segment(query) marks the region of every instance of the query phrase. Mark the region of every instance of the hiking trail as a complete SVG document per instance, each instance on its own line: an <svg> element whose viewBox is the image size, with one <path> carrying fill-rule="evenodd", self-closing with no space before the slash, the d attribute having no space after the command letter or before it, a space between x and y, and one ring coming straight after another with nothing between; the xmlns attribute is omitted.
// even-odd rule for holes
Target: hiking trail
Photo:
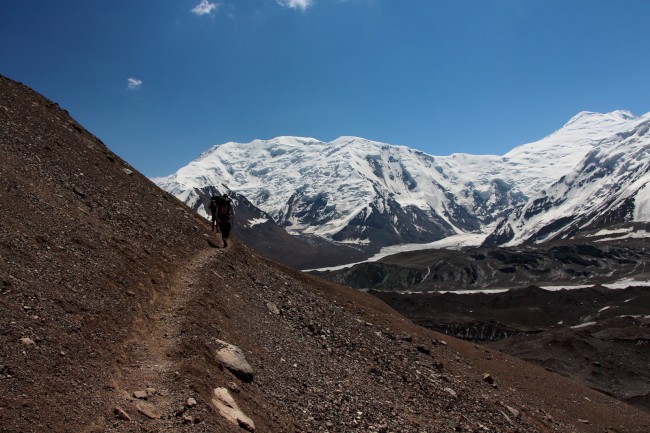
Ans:
<svg viewBox="0 0 650 433"><path fill-rule="evenodd" d="M116 398L112 409L117 418L136 419L137 412L156 423L166 423L165 418L171 418L178 409L178 403L174 398L174 380L178 373L175 368L174 354L179 348L181 336L180 323L187 317L186 306L197 286L201 272L216 256L223 254L224 250L207 247L198 252L189 262L180 265L167 284L154 290L150 300L142 307L142 313L135 318L132 325L132 336L123 344L124 358L115 367L115 378L113 385L116 391ZM124 426L120 426L119 430L124 432ZM183 401L193 396L187 395Z"/></svg>

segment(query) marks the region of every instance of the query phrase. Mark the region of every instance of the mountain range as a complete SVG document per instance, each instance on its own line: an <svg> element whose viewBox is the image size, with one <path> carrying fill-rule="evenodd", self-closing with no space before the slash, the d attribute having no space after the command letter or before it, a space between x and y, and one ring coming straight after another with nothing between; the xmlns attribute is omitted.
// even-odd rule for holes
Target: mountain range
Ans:
<svg viewBox="0 0 650 433"><path fill-rule="evenodd" d="M207 189L217 187L243 196L260 211L262 216L245 222L248 227L265 222L276 224L295 236L309 236L371 252L388 245L431 242L460 233L482 233L485 245L520 244L571 236L582 230L609 226L619 223L650 220L649 190L650 142L650 113L638 118L626 110L608 113L581 112L554 133L536 142L519 146L502 156L458 154L434 156L403 146L396 146L356 137L341 137L328 143L311 138L285 137L242 143L232 142L214 146L170 176L152 179L162 188L173 194L206 217L206 201L200 199Z"/></svg>

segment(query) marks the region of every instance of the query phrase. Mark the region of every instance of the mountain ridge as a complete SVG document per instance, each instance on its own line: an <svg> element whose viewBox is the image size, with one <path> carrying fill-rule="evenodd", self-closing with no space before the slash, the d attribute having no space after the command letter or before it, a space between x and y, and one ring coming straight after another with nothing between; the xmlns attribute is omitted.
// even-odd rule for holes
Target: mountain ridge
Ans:
<svg viewBox="0 0 650 433"><path fill-rule="evenodd" d="M560 129L540 140L516 147L502 156L457 153L447 156L432 156L418 150L349 136L342 136L328 143L305 137L280 137L243 143L230 142L214 146L189 164L170 176L152 179L159 185L205 216L206 208L196 205L194 189L204 188L212 183L222 183L241 194L273 218L276 223L294 235L307 234L319 236L341 244L371 245L376 249L394 244L432 242L454 234L475 232L494 233L488 242L522 242L531 241L505 232L514 213L528 206L556 182L571 175L585 157L605 142L622 139L626 133L642 126L650 114L638 117L627 111L620 110L609 113L580 112ZM641 152L648 150L644 140Z"/></svg>

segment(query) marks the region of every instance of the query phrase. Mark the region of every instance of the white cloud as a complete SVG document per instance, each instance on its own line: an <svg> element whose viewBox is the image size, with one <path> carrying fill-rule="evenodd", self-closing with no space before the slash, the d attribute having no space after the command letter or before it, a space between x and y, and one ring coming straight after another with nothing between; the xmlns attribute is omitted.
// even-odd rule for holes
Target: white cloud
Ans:
<svg viewBox="0 0 650 433"><path fill-rule="evenodd" d="M278 4L289 8L305 10L310 6L312 5L313 1L314 0L277 0Z"/></svg>
<svg viewBox="0 0 650 433"><path fill-rule="evenodd" d="M202 1L190 11L198 16L199 16L211 14L213 11L217 9L218 5L207 0L202 0Z"/></svg>
<svg viewBox="0 0 650 433"><path fill-rule="evenodd" d="M128 82L127 87L128 89L133 90L140 88L142 86L143 82L142 80L134 78L128 78Z"/></svg>

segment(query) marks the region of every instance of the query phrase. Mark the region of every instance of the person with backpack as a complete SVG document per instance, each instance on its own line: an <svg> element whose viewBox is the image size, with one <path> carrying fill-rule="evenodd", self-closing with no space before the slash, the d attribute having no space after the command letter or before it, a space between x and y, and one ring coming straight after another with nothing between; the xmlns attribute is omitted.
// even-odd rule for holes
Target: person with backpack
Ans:
<svg viewBox="0 0 650 433"><path fill-rule="evenodd" d="M221 233L224 245L224 248L228 246L227 240L229 236L232 226L232 222L235 214L234 207L232 202L225 192L222 197L218 197L215 201L215 211L212 211L213 208L212 201L210 206L213 218L213 227L216 220L217 228L217 232Z"/></svg>
<svg viewBox="0 0 650 433"><path fill-rule="evenodd" d="M216 222L217 222L216 214L218 209L218 204L222 197L215 195L211 197L211 201L209 207L211 214L211 224L212 232L216 232L215 231L219 232L219 228Z"/></svg>

